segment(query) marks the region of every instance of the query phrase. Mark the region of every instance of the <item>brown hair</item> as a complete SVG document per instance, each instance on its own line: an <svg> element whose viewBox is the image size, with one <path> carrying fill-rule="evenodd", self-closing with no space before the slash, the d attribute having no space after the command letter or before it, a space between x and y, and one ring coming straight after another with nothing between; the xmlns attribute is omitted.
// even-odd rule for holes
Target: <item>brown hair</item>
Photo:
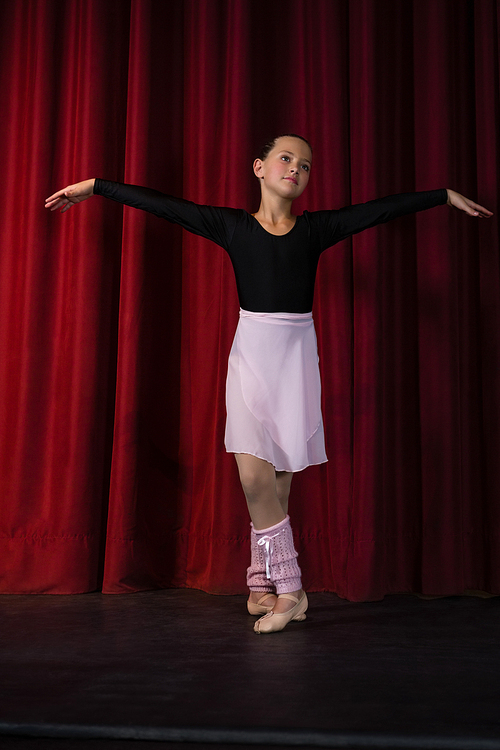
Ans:
<svg viewBox="0 0 500 750"><path fill-rule="evenodd" d="M290 137L297 138L305 142L309 147L312 154L312 147L308 140L302 136L294 133L288 133L282 134L276 136L272 139L267 142L261 149L258 158L263 162L267 157L276 144L277 140L284 137Z"/></svg>

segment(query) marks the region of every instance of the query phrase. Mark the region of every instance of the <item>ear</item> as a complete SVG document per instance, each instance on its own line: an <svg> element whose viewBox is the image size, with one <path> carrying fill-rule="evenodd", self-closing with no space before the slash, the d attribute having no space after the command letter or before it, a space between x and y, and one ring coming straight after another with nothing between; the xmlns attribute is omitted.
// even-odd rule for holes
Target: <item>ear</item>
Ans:
<svg viewBox="0 0 500 750"><path fill-rule="evenodd" d="M253 164L253 170L255 175L259 178L263 177L262 171L263 167L263 163L261 159L256 159Z"/></svg>

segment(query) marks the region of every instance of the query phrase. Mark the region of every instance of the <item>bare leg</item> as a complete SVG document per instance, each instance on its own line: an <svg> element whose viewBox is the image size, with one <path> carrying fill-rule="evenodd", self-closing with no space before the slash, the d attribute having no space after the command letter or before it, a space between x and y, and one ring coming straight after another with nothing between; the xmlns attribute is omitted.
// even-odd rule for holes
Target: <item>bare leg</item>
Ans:
<svg viewBox="0 0 500 750"><path fill-rule="evenodd" d="M246 499L248 508L252 522L256 530L264 529L277 524L286 517L278 497L276 485L276 473L274 467L268 462L254 456L246 454L235 454L242 486Z"/></svg>
<svg viewBox="0 0 500 750"><path fill-rule="evenodd" d="M282 472L276 472L276 488L278 497L285 516L288 514L288 502L290 491L291 483L293 476L292 472L280 471Z"/></svg>
<svg viewBox="0 0 500 750"><path fill-rule="evenodd" d="M264 529L277 524L285 518L287 514L283 507L288 508L288 499L291 481L293 475L289 472L276 472L272 464L249 454L235 454L242 486L253 525L256 530ZM279 599L274 608L275 613L281 613L291 609L295 604L289 600ZM250 592L250 601L256 603L262 595L257 592ZM299 592L290 592L298 598L302 597L302 589ZM273 603L271 598L269 606Z"/></svg>

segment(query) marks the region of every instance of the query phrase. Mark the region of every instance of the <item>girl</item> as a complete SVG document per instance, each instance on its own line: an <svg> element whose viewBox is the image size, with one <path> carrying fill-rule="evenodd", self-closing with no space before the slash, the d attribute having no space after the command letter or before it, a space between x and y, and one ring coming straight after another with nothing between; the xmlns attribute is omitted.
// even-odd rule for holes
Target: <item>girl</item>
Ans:
<svg viewBox="0 0 500 750"><path fill-rule="evenodd" d="M227 452L234 452L251 519L251 564L246 573L250 594L247 604L249 613L263 616L254 624L255 633L268 633L282 630L288 622L305 620L308 603L302 584L288 513L288 500L293 472L326 461L320 400L320 383L316 338L311 312L316 270L320 253L346 237L393 218L447 203L474 217L487 218L493 213L454 191L445 189L396 195L336 210L292 214L292 201L301 195L309 181L313 150L307 140L293 133L276 137L266 145L252 166L261 186L261 202L257 212L198 205L145 188L95 179L87 180L61 189L46 200L46 208L64 211L96 194L176 222L191 232L213 240L228 252L234 268L240 304L240 318L230 354L226 388L227 416L225 442Z"/></svg>

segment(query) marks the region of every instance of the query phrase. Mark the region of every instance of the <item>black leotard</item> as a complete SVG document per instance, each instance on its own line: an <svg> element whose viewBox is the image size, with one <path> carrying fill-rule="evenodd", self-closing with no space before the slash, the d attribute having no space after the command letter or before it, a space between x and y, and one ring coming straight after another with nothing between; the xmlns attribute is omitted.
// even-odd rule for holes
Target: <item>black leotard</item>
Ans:
<svg viewBox="0 0 500 750"><path fill-rule="evenodd" d="M180 225L190 232L212 240L227 251L233 264L240 304L243 309L255 312L279 312L302 313L311 312L316 271L320 253L347 237L365 229L401 216L447 203L447 189L393 195L380 199L335 210L308 212L296 217L295 225L287 234L278 236L268 233L255 218L244 210L200 205L147 188L96 179L94 193L133 207L147 211Z"/></svg>

